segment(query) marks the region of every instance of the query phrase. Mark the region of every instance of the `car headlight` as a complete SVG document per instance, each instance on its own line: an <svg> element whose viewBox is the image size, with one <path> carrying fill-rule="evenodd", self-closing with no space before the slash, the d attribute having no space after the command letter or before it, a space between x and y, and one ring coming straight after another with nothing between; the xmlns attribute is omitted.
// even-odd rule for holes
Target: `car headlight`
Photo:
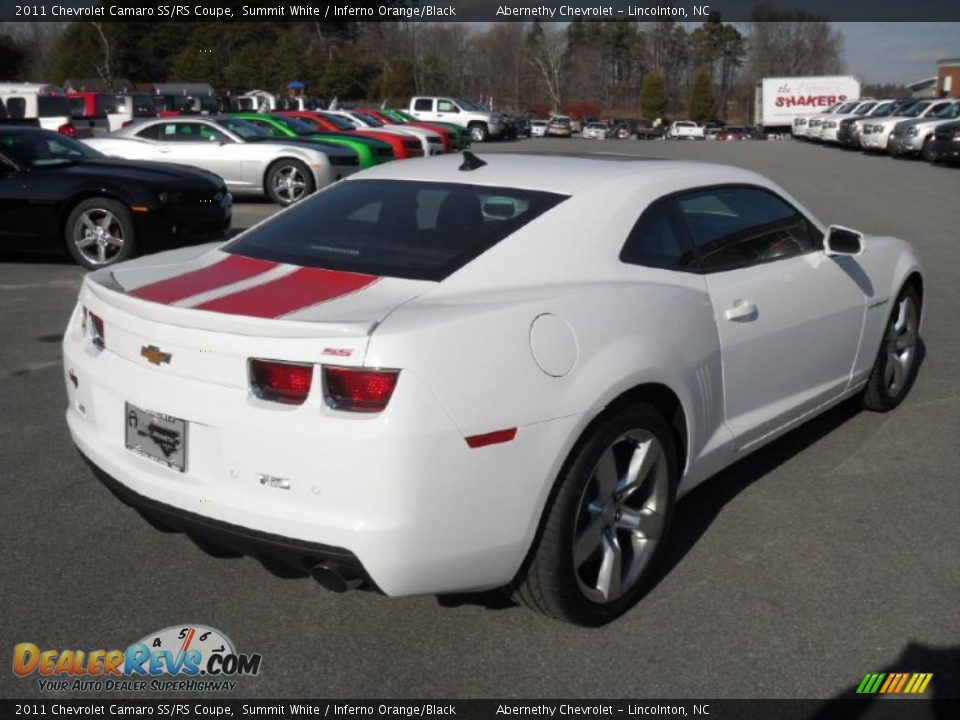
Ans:
<svg viewBox="0 0 960 720"><path fill-rule="evenodd" d="M919 130L915 127L911 127L906 130L905 135L909 137L913 137L917 136Z"/></svg>
<svg viewBox="0 0 960 720"><path fill-rule="evenodd" d="M960 140L960 131L955 131L953 135L953 140Z"/></svg>

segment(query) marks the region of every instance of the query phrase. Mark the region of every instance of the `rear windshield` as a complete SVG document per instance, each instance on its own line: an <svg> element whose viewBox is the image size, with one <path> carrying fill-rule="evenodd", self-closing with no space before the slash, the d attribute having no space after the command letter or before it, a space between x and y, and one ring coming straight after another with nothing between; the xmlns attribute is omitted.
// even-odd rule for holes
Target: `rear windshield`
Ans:
<svg viewBox="0 0 960 720"><path fill-rule="evenodd" d="M283 263L384 276L424 280L442 280L532 220L567 198L563 195L516 189L459 184L386 180L354 180L342 182L284 212L226 246L227 252Z"/></svg>

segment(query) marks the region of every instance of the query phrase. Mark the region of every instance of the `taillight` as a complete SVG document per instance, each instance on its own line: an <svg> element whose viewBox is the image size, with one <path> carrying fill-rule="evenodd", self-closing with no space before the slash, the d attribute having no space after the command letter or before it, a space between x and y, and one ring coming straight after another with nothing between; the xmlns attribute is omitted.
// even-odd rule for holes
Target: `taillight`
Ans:
<svg viewBox="0 0 960 720"><path fill-rule="evenodd" d="M97 348L102 350L105 346L105 331L103 319L94 313L89 311L84 307L83 310L83 331L90 339L92 344Z"/></svg>
<svg viewBox="0 0 960 720"><path fill-rule="evenodd" d="M323 366L323 373L325 390L327 401L334 409L358 412L380 412L386 407L394 391L400 370L370 370L328 366Z"/></svg>
<svg viewBox="0 0 960 720"><path fill-rule="evenodd" d="M300 405L307 399L312 383L313 365L269 360L250 359L250 380L253 391L261 399L287 404Z"/></svg>
<svg viewBox="0 0 960 720"><path fill-rule="evenodd" d="M75 126L71 123L67 123L58 127L57 132L71 138L77 138L77 132Z"/></svg>

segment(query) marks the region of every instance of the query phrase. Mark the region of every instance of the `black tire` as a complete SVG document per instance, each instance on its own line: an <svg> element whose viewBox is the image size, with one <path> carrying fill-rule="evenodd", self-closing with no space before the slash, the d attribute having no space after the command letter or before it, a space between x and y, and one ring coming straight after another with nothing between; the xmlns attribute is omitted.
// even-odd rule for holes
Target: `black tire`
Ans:
<svg viewBox="0 0 960 720"><path fill-rule="evenodd" d="M916 377L918 369L919 335L919 325L922 307L919 295L913 285L907 284L900 292L889 316L876 360L863 395L863 405L866 409L878 412L887 412L897 407L909 391ZM896 357L903 357L906 350L910 353L906 369ZM902 310L904 303L908 304L906 310ZM900 318L905 311L906 317Z"/></svg>
<svg viewBox="0 0 960 720"><path fill-rule="evenodd" d="M482 143L487 141L489 136L488 127L482 123L474 123L469 126L470 137L472 142Z"/></svg>
<svg viewBox="0 0 960 720"><path fill-rule="evenodd" d="M928 136L924 141L921 151L921 155L925 161L934 164L938 163L936 153L934 153L931 146L932 144L932 137Z"/></svg>
<svg viewBox="0 0 960 720"><path fill-rule="evenodd" d="M673 512L678 474L678 465L672 433L666 421L652 406L642 404L625 408L599 420L573 451L559 477L548 501L533 546L513 583L507 589L515 602L552 618L586 626L597 626L610 622L628 610L644 592L665 544ZM626 435L638 434L656 439L659 449L658 458L633 495L628 494L611 512L609 503L600 510L600 461L610 452L617 468L618 488L624 488L625 478L629 478L629 458L622 452L616 454L614 447L634 441ZM608 601L599 599L603 566L612 543L616 550L619 570L618 587L628 579L630 584L621 588L622 593ZM629 530L620 529L621 514L616 507L629 508L636 517L656 517L658 527L645 539L633 541L643 543L639 552L634 544L621 545L619 538L646 537L648 533L639 526ZM597 550L576 561L577 536L584 540L588 529L597 527ZM654 505L658 510L645 516L641 512ZM598 576L595 588L591 580L594 565ZM624 570L624 558L630 563ZM644 503L639 509L633 503Z"/></svg>
<svg viewBox="0 0 960 720"><path fill-rule="evenodd" d="M69 253L78 264L90 270L102 268L135 256L137 248L134 227L130 211L123 203L109 198L89 198L78 203L69 214L64 226L64 242Z"/></svg>
<svg viewBox="0 0 960 720"><path fill-rule="evenodd" d="M264 186L265 192L271 201L284 207L294 204L311 194L316 189L313 174L302 161L290 158L284 158L271 165L266 175Z"/></svg>

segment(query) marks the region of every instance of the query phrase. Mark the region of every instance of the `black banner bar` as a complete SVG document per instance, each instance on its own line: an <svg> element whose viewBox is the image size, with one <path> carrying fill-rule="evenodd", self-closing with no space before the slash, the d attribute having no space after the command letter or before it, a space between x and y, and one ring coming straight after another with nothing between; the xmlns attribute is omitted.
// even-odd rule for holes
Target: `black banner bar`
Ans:
<svg viewBox="0 0 960 720"><path fill-rule="evenodd" d="M713 13L719 13L725 22L755 21L758 8L796 14L798 19L816 16L832 21L943 22L960 21L960 3L953 0L800 0L571 0L566 2L527 0L340 0L333 2L322 0L64 0L56 1L0 0L0 21L53 22L88 20L107 22L152 21L196 22L201 21L370 22L389 21L444 22L570 22L576 20L620 20L647 22L670 20L682 22L704 21Z"/></svg>
<svg viewBox="0 0 960 720"><path fill-rule="evenodd" d="M0 718L105 717L238 718L361 718L365 717L514 719L519 718L630 718L637 720L668 718L701 718L707 720L835 720L853 718L860 720L937 720L960 717L960 699L923 699L870 696L829 700L738 700L722 699L676 700L345 700L338 699L283 700L190 699L179 697L161 700L87 699L0 700Z"/></svg>

